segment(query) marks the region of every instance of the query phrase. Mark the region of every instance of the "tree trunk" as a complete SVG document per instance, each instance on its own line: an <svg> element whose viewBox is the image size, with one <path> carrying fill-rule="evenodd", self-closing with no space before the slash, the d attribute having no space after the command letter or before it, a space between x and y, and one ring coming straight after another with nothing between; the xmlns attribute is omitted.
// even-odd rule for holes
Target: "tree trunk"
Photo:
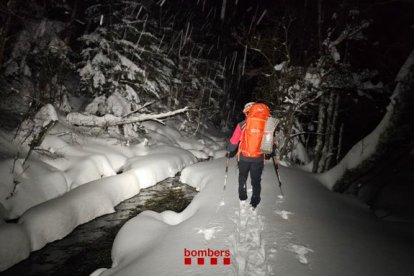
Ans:
<svg viewBox="0 0 414 276"><path fill-rule="evenodd" d="M318 0L318 34L318 40L319 52L322 53L322 25L323 21L322 16L322 0Z"/></svg>
<svg viewBox="0 0 414 276"><path fill-rule="evenodd" d="M16 0L9 0L7 3L7 13L5 21L3 25L4 26L0 26L0 68L1 68L3 64L4 54L9 33L12 21L13 14L16 4Z"/></svg>
<svg viewBox="0 0 414 276"><path fill-rule="evenodd" d="M332 130L332 122L334 106L334 92L330 90L330 93L328 97L326 97L327 101L327 108L325 116L326 118L325 131L323 137L324 141L321 154L321 159L319 163L317 164L318 166L317 171L318 173L323 172L326 165L327 158L329 157L330 151L330 146L329 144L330 140L330 136L333 135Z"/></svg>
<svg viewBox="0 0 414 276"><path fill-rule="evenodd" d="M324 172L332 167L332 161L334 160L333 156L335 155L335 150L338 148L334 146L335 139L337 122L338 118L339 108L339 101L340 97L338 92L336 92L335 94L334 92L333 102L334 100L333 112L330 124L329 136L328 145L328 155L325 162Z"/></svg>
<svg viewBox="0 0 414 276"><path fill-rule="evenodd" d="M285 126L285 139L283 143L283 145L280 151L280 158L285 158L289 150L289 144L290 138L292 134L293 126L294 124L295 114L294 110L290 110L287 117L287 122Z"/></svg>
<svg viewBox="0 0 414 276"><path fill-rule="evenodd" d="M317 135L317 139L315 148L314 153L314 158L313 167L312 171L315 173L318 172L319 166L320 161L322 156L322 150L324 143L325 137L324 133L325 133L326 124L325 103L325 95L320 98L318 117L317 133L321 133L321 135Z"/></svg>
<svg viewBox="0 0 414 276"><path fill-rule="evenodd" d="M66 44L69 44L73 33L73 24L75 20L76 16L77 8L78 8L78 4L79 0L75 0L74 5L73 3L72 11L69 23L67 24L68 30L67 34L64 40Z"/></svg>
<svg viewBox="0 0 414 276"><path fill-rule="evenodd" d="M336 155L336 162L334 163L338 164L340 162L342 151L342 142L343 138L344 124L342 123L340 127L338 138L337 148Z"/></svg>

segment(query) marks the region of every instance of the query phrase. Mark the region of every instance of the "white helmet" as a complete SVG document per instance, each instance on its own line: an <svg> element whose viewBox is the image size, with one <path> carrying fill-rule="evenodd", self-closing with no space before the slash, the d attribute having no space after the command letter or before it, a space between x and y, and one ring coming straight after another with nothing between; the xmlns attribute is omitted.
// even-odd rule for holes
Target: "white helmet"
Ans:
<svg viewBox="0 0 414 276"><path fill-rule="evenodd" d="M247 114L252 106L254 106L252 105L256 103L254 102L249 102L245 104L243 111L244 114Z"/></svg>

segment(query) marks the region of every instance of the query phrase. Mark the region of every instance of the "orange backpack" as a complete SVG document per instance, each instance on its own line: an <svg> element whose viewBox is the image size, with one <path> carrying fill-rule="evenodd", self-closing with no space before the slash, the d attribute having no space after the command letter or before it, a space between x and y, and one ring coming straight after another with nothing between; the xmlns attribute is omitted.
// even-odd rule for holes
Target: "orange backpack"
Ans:
<svg viewBox="0 0 414 276"><path fill-rule="evenodd" d="M242 134L240 143L239 148L239 153L246 157L260 157L263 153L261 150L261 145L266 123L266 121L270 115L270 111L267 105L260 103L256 103L251 106L248 112L246 120L246 124L242 130Z"/></svg>

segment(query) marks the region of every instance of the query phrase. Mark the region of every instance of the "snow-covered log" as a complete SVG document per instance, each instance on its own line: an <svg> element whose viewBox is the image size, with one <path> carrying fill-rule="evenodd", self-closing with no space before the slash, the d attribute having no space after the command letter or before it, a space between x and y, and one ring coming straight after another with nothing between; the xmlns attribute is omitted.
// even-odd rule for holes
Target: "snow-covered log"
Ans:
<svg viewBox="0 0 414 276"><path fill-rule="evenodd" d="M188 106L180 109L168 112L157 114L146 114L132 115L128 117L118 117L111 114L107 114L103 116L88 115L74 112L75 113L69 113L66 118L69 123L73 125L81 126L98 127L104 127L115 126L134 123L151 120L156 120L176 115L184 112L188 110Z"/></svg>

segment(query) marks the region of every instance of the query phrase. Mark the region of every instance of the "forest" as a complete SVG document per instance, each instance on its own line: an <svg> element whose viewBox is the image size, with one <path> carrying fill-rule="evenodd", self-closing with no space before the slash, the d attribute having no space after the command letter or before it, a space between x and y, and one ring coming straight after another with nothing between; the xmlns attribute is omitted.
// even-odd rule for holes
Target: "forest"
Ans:
<svg viewBox="0 0 414 276"><path fill-rule="evenodd" d="M329 187L336 192L353 194L374 209L413 215L413 158L414 146L413 115L414 3L409 0L333 0L256 1L242 0L147 0L125 1L95 0L38 0L34 1L4 0L0 4L0 125L3 130L15 132L15 141L26 146L26 151L19 151L11 158L27 160L33 152L52 156L56 153L38 149L45 135L59 121L63 121L80 132L111 137L130 143L137 143L145 139L146 130L142 122L150 120L161 122L173 116L181 121L180 131L189 136L196 136L212 125L226 136L242 117L243 104L250 101L263 101L271 107L272 114L280 120L276 133L280 161L289 166L299 166L316 174L323 174L338 165L357 143L368 151L357 164L345 167L340 178ZM387 114L387 124L382 126L373 150L365 139L380 123Z"/></svg>

